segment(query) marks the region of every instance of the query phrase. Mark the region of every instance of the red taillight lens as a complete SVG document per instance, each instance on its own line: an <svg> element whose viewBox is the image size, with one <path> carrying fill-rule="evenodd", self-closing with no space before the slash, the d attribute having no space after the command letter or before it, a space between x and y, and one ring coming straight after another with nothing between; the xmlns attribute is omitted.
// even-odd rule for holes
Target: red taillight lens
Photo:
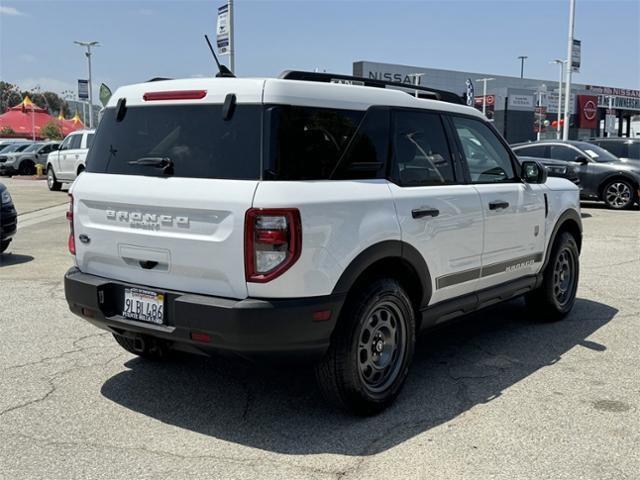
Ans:
<svg viewBox="0 0 640 480"><path fill-rule="evenodd" d="M74 205L73 196L69 193L70 202L69 209L66 213L66 218L69 222L69 226L70 230L68 241L68 248L70 253L74 255L76 254L75 242L74 229L74 212L73 214Z"/></svg>
<svg viewBox="0 0 640 480"><path fill-rule="evenodd" d="M201 99L205 97L207 92L206 90L181 90L179 91L170 91L148 92L144 93L143 96L144 101L178 100Z"/></svg>
<svg viewBox="0 0 640 480"><path fill-rule="evenodd" d="M251 282L264 283L272 280L282 274L292 266L300 256L302 244L302 229L299 209L248 209L245 218L245 263L246 281Z"/></svg>

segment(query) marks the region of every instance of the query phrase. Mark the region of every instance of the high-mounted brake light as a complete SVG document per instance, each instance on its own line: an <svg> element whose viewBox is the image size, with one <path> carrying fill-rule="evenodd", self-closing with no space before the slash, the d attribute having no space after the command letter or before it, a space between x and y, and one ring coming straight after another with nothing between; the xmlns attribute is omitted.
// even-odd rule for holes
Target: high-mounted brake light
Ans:
<svg viewBox="0 0 640 480"><path fill-rule="evenodd" d="M268 282L281 275L297 261L300 255L302 246L302 229L299 209L280 208L278 209L250 209L246 212L245 221L245 266L246 280L250 282L263 283Z"/></svg>
<svg viewBox="0 0 640 480"><path fill-rule="evenodd" d="M146 101L178 100L201 99L205 97L207 92L206 90L180 90L178 91L168 91L148 92L144 93L143 98Z"/></svg>
<svg viewBox="0 0 640 480"><path fill-rule="evenodd" d="M74 206L73 195L69 194L70 202L69 209L66 213L66 218L69 222L69 226L70 230L68 241L68 247L69 251L72 255L76 255L75 239L74 232L74 215L73 210Z"/></svg>

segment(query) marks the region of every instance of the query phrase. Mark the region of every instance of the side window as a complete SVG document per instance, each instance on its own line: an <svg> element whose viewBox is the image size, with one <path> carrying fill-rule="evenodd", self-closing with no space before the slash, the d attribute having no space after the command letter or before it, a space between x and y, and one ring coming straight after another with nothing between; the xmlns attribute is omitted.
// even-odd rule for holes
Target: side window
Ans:
<svg viewBox="0 0 640 480"><path fill-rule="evenodd" d="M549 158L547 146L541 145L535 145L531 146L528 146L515 149L514 150L517 156L526 156L538 158Z"/></svg>
<svg viewBox="0 0 640 480"><path fill-rule="evenodd" d="M52 145L46 145L40 149L38 153L41 154L45 154L49 153L52 149Z"/></svg>
<svg viewBox="0 0 640 480"><path fill-rule="evenodd" d="M69 136L65 138L61 145L59 150L67 150L70 148L69 146L71 142L73 136Z"/></svg>
<svg viewBox="0 0 640 480"><path fill-rule="evenodd" d="M427 186L449 184L455 182L454 170L448 144L440 115L435 113L408 111L398 111L393 113L393 158L391 172L392 179L401 186Z"/></svg>
<svg viewBox="0 0 640 480"><path fill-rule="evenodd" d="M91 148L92 142L93 144L94 133L88 133L86 139L86 147L84 147L88 149Z"/></svg>
<svg viewBox="0 0 640 480"><path fill-rule="evenodd" d="M550 158L559 160L570 161L574 161L579 154L578 152L569 147L560 145L552 145L550 148Z"/></svg>
<svg viewBox="0 0 640 480"><path fill-rule="evenodd" d="M487 183L511 181L515 179L515 175L509 152L500 141L494 132L482 121L470 118L453 116L453 122L459 138L469 170L472 182L477 183Z"/></svg>
<svg viewBox="0 0 640 480"><path fill-rule="evenodd" d="M78 135L72 135L69 147L69 149L79 149L81 145L82 135L80 134L76 134Z"/></svg>
<svg viewBox="0 0 640 480"><path fill-rule="evenodd" d="M366 114L343 156L340 160L335 172L330 178L338 180L345 180L385 178L385 165L388 153L389 123L389 109L371 109Z"/></svg>

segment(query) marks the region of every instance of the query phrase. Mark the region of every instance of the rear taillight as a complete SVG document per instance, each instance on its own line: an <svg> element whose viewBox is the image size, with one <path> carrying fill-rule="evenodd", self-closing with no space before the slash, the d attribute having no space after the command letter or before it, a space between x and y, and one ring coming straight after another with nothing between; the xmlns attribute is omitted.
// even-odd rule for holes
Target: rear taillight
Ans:
<svg viewBox="0 0 640 480"><path fill-rule="evenodd" d="M248 209L245 218L245 269L247 281L262 283L270 281L282 274L292 266L300 256L302 244L302 229L299 209L282 209Z"/></svg>
<svg viewBox="0 0 640 480"><path fill-rule="evenodd" d="M69 193L70 202L69 209L66 213L66 217L69 222L69 226L70 230L68 241L68 248L70 253L74 255L76 254L75 242L74 229L74 215L73 211L74 205L73 196Z"/></svg>

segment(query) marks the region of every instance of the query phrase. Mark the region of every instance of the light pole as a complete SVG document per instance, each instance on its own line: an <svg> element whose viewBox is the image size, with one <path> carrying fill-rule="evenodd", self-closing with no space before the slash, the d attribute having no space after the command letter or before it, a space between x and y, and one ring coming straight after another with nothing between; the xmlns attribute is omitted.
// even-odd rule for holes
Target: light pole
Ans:
<svg viewBox="0 0 640 480"><path fill-rule="evenodd" d="M231 72L235 72L235 56L234 33L234 13L235 15L234 9L233 0L228 0L229 20L229 65Z"/></svg>
<svg viewBox="0 0 640 480"><path fill-rule="evenodd" d="M536 113L538 122L537 140L540 141L541 137L541 134L543 126L543 113L542 98L543 94L547 92L546 84L542 84L538 89L537 93L538 95L538 108Z"/></svg>
<svg viewBox="0 0 640 480"><path fill-rule="evenodd" d="M93 109L92 100L93 102L92 93L92 81L91 58L91 46L100 46L97 41L74 41L75 44L86 47L87 50L85 54L88 60L88 73L89 107L89 128L93 128Z"/></svg>
<svg viewBox="0 0 640 480"><path fill-rule="evenodd" d="M557 119L557 134L556 134L558 141L561 137L562 101L562 88L564 73L564 66L566 62L564 60L556 59L549 63L554 63L560 65L560 70L558 88L558 96Z"/></svg>
<svg viewBox="0 0 640 480"><path fill-rule="evenodd" d="M414 73L409 75L414 77L414 85L419 86L421 82L420 83L420 78L426 74L424 73ZM417 88L415 91L415 97L417 98L419 97Z"/></svg>
<svg viewBox="0 0 640 480"><path fill-rule="evenodd" d="M563 140L568 140L569 128L569 112L571 88L572 63L573 45L575 10L575 0L570 0L569 26L567 52L566 67L566 84L565 93L564 112L563 119L564 117L563 134Z"/></svg>
<svg viewBox="0 0 640 480"><path fill-rule="evenodd" d="M521 80L523 78L524 68L524 63L527 58L528 60L528 56L518 56L517 58L521 60L521 71L520 76Z"/></svg>
<svg viewBox="0 0 640 480"><path fill-rule="evenodd" d="M495 80L495 78L483 78L479 79L476 79L476 82L483 82L483 99L482 108L482 112L486 117L486 107L487 87L487 82L490 81Z"/></svg>

